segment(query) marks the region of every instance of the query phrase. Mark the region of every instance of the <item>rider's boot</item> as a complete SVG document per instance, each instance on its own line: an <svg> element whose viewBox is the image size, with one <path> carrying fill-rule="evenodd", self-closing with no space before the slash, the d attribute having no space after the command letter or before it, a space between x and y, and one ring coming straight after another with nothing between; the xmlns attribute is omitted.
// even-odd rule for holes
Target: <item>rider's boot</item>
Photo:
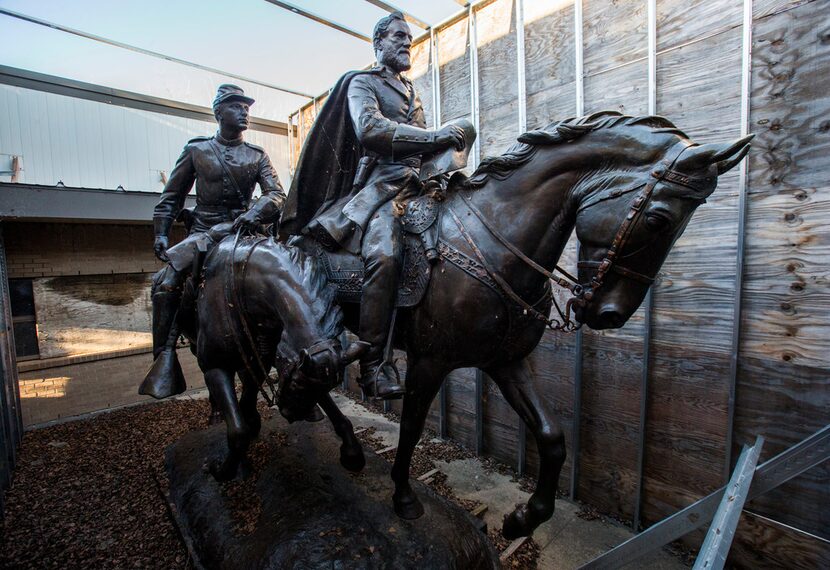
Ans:
<svg viewBox="0 0 830 570"><path fill-rule="evenodd" d="M371 346L360 360L360 377L359 382L366 396L380 398L386 400L397 399L403 397L405 390L396 380L397 376L391 363L385 362L385 349L390 331L392 313L394 309L396 291L376 291L371 288L364 287L360 311L360 332L359 336L362 341L368 342Z"/></svg>
<svg viewBox="0 0 830 570"><path fill-rule="evenodd" d="M176 324L176 319L181 298L180 291L160 291L153 294L152 298L153 306L153 348L154 362L139 388L139 394L151 396L160 399L185 392L186 384L183 372L176 353L176 343L178 336L178 328Z"/></svg>

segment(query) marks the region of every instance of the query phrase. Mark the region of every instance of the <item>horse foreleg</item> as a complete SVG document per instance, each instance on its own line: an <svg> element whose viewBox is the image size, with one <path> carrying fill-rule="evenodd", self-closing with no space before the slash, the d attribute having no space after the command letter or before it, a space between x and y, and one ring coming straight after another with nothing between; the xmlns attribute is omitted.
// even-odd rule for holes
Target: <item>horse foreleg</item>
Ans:
<svg viewBox="0 0 830 570"><path fill-rule="evenodd" d="M213 395L209 393L209 400L211 409L210 414L208 418L208 424L209 426L217 424L223 422L222 414L221 410L218 405L215 401Z"/></svg>
<svg viewBox="0 0 830 570"><path fill-rule="evenodd" d="M405 519L416 519L423 515L424 511L422 504L408 482L413 451L421 437L430 406L444 378L449 371L439 370L430 362L409 356L406 380L406 392L404 397L400 428L399 442L392 471L392 478L395 484L393 499L394 508L397 515Z"/></svg>
<svg viewBox="0 0 830 570"><path fill-rule="evenodd" d="M362 470L366 462L362 447L360 442L354 433L352 424L335 403L328 393L318 401L318 402L331 422L337 435L342 441L340 449L340 462L343 467L349 471L354 472L358 472Z"/></svg>
<svg viewBox="0 0 830 570"><path fill-rule="evenodd" d="M513 539L523 536L530 536L539 525L552 517L554 511L556 490L560 473L566 455L565 440L561 429L537 392L529 364L526 359L516 363L486 370L499 387L506 400L517 413L536 439L540 461L536 489L526 505L520 505L509 515L505 517L502 532L506 539Z"/></svg>
<svg viewBox="0 0 830 570"><path fill-rule="evenodd" d="M240 372L239 375L242 382L242 392L239 401L241 416L248 429L249 438L253 440L259 435L261 428L261 417L257 407L257 403L260 383L246 372Z"/></svg>
<svg viewBox="0 0 830 570"><path fill-rule="evenodd" d="M241 415L234 388L234 376L233 371L217 368L207 370L204 374L206 384L214 401L221 411L227 427L227 433L228 453L223 461L215 461L210 464L209 468L212 475L219 481L226 481L231 479L235 476L240 463L246 453L250 438L246 424Z"/></svg>

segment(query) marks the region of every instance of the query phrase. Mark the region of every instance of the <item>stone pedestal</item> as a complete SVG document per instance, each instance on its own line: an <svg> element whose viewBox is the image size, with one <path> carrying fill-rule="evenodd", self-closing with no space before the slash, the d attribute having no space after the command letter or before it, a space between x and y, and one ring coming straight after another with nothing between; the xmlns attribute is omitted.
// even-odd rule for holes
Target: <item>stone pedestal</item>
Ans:
<svg viewBox="0 0 830 570"><path fill-rule="evenodd" d="M350 474L338 464L340 442L328 421L312 424L301 422L289 425L280 417L265 422L258 442L253 445L246 478L222 484L216 482L205 468L207 461L220 455L226 449L224 424L189 434L166 450L166 464L170 485L169 497L177 521L196 562L204 568L241 569L349 569L353 568L484 569L498 568L498 556L469 513L438 496L420 483L412 482L425 508L425 516L411 522L396 517L391 500L393 489L389 463L366 449L367 465L360 474Z"/></svg>

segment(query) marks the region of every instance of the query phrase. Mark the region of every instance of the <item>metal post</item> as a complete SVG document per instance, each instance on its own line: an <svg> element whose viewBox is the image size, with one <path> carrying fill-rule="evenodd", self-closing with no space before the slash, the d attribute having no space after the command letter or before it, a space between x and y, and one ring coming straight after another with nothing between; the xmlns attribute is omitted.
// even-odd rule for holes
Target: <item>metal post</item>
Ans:
<svg viewBox="0 0 830 570"><path fill-rule="evenodd" d="M644 321L643 353L641 379L638 436L637 471L637 485L635 499L634 515L632 525L633 532L638 532L641 524L641 512L643 496L645 451L647 420L648 392L649 394L650 349L652 326L652 316L654 300L654 287L652 286L647 293L645 300ZM648 0L647 10L648 42L648 115L656 115L656 0Z"/></svg>
<svg viewBox="0 0 830 570"><path fill-rule="evenodd" d="M705 524L711 520L726 491L726 487L722 487L716 491L661 521L584 565L580 569L614 569L622 567ZM810 469L830 459L830 424L819 431L759 466L755 469L747 500L751 500L762 495Z"/></svg>
<svg viewBox="0 0 830 570"><path fill-rule="evenodd" d="M577 495L579 468L581 409L581 394L583 366L582 358L583 332L580 328L576 333L574 373L574 395L572 429L572 459L570 489L570 499L575 500ZM576 115L581 117L584 112L583 70L583 46L582 33L583 19L582 0L575 0L575 21L574 25L575 35L575 75L576 97ZM577 245L577 259L579 256L579 245Z"/></svg>
<svg viewBox="0 0 830 570"><path fill-rule="evenodd" d="M575 76L576 98L576 115L581 117L584 113L584 97L583 68L583 7L582 0L575 0L574 6L575 10Z"/></svg>
<svg viewBox="0 0 830 570"><path fill-rule="evenodd" d="M430 29L430 55L432 71L431 70L433 105L433 128L436 129L440 128L441 122L441 107L440 72L437 49L437 42L434 29Z"/></svg>
<svg viewBox="0 0 830 570"><path fill-rule="evenodd" d="M737 378L739 363L738 355L740 347L741 308L744 267L744 256L746 227L748 160L743 160L740 166L739 175L738 236L736 256L734 301L733 314L727 421L725 449L724 480L728 479L731 468ZM740 137L746 136L749 131L749 119L751 71L752 22L753 4L752 0L744 0L743 5L742 71L741 98Z"/></svg>
<svg viewBox="0 0 830 570"><path fill-rule="evenodd" d="M745 447L737 464L734 474L730 480L717 511L713 519L697 559L692 570L720 570L724 567L741 513L747 498L757 463L764 441L764 437L758 436L753 447Z"/></svg>
<svg viewBox="0 0 830 570"><path fill-rule="evenodd" d="M433 128L437 130L440 126L441 122L441 107L440 72L437 49L437 41L433 28L429 29L430 37L430 52L433 106ZM447 379L445 378L439 391L439 434L441 438L446 438L448 433L447 426L447 392L446 383Z"/></svg>
<svg viewBox="0 0 830 570"><path fill-rule="evenodd" d="M471 94L471 118L477 135L480 130L479 97L478 49L477 42L477 19L475 10L472 4L468 4L468 24L469 28L468 35L470 46L470 72ZM470 154L470 166L473 171L478 166L480 157L480 137L477 136Z"/></svg>
<svg viewBox="0 0 830 570"><path fill-rule="evenodd" d="M516 0L515 4L516 10L516 45L517 67L517 89L518 127L520 136L527 130L526 105L526 88L524 22L524 0ZM519 476L524 476L526 464L527 442L527 427L520 417L519 423L517 459L517 471Z"/></svg>
<svg viewBox="0 0 830 570"><path fill-rule="evenodd" d="M288 138L288 154L289 170L289 174L293 179L294 171L294 165L293 142L294 138L293 127L293 114L289 114L287 122L288 132L287 136ZM289 185L290 187L290 180Z"/></svg>

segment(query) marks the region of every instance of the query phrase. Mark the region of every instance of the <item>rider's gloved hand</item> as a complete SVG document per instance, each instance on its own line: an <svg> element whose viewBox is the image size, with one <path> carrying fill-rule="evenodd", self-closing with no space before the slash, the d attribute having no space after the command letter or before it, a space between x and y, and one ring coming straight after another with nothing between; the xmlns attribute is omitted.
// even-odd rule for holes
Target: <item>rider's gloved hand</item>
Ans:
<svg viewBox="0 0 830 570"><path fill-rule="evenodd" d="M232 228L234 232L242 229L243 232L251 234L257 233L261 227L261 222L257 213L253 209L245 212L234 221Z"/></svg>
<svg viewBox="0 0 830 570"><path fill-rule="evenodd" d="M450 124L439 130L436 136L436 142L445 148L453 146L458 150L463 150L465 146L464 131L459 125Z"/></svg>
<svg viewBox="0 0 830 570"><path fill-rule="evenodd" d="M168 237L163 235L155 236L154 246L153 246L156 257L160 260L168 263L169 259L166 252L169 246L169 241Z"/></svg>

